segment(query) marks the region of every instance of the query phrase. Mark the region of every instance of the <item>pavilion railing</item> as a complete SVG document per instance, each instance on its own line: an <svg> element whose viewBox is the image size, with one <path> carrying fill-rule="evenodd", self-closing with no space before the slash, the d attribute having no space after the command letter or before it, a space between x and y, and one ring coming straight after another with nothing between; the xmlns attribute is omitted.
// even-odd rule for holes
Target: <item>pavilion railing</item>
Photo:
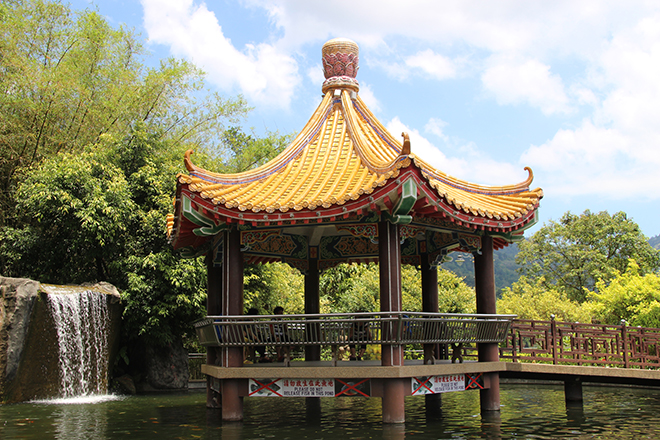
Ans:
<svg viewBox="0 0 660 440"><path fill-rule="evenodd" d="M652 328L630 327L624 322L620 325L609 325L570 323L554 321L513 320L504 343L500 345L500 359L516 362L538 362L562 365L605 366L628 368L660 368L660 328ZM469 359L471 353L466 353Z"/></svg>
<svg viewBox="0 0 660 440"><path fill-rule="evenodd" d="M368 313L338 314L210 316L194 323L201 344L207 346L239 347L266 345L276 346L366 344L436 344L503 343L507 338L509 327L514 315L453 314L400 312L389 313Z"/></svg>

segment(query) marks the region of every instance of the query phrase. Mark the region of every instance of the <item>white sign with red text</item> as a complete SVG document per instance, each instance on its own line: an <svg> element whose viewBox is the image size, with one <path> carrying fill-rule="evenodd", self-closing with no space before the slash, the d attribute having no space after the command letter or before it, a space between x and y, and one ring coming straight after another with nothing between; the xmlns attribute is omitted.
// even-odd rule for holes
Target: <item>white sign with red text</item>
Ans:
<svg viewBox="0 0 660 440"><path fill-rule="evenodd" d="M412 378L412 395L436 394L440 393L458 391L465 391L465 374L457 374L455 375L434 376L424 377L416 377Z"/></svg>

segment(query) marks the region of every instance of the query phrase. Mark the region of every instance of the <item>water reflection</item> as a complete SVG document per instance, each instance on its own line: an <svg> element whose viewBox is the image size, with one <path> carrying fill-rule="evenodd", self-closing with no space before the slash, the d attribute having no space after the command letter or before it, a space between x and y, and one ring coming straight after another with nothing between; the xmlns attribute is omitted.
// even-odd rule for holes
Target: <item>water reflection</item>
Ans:
<svg viewBox="0 0 660 440"><path fill-rule="evenodd" d="M54 437L60 439L81 440L106 438L106 428L108 425L108 411L101 405L74 405L67 404L63 405L57 405L52 416L54 421L55 433Z"/></svg>
<svg viewBox="0 0 660 440"><path fill-rule="evenodd" d="M406 424L382 425L380 399L356 398L299 399L245 398L245 420L241 423L222 423L220 411L205 409L205 393L173 395L139 396L117 401L109 401L93 404L74 404L32 403L0 406L0 439L124 439L128 437L143 439L189 439L193 438L242 439L264 438L275 439L299 439L378 438L391 439L484 438L491 439L516 437L542 439L548 438L657 438L660 434L660 396L653 390L629 388L584 388L584 405L565 405L561 386L504 386L501 392L502 412L480 415L478 392L447 393L441 396L441 407L427 410L424 397L406 397Z"/></svg>

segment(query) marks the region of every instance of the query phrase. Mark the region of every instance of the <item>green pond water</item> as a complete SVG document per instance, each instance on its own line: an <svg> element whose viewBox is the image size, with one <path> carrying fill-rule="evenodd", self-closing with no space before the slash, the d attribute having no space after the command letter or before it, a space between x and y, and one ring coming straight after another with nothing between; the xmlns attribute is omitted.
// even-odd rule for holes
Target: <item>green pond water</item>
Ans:
<svg viewBox="0 0 660 440"><path fill-rule="evenodd" d="M160 439L334 439L409 439L528 438L532 439L567 438L583 439L594 438L660 438L660 389L584 387L584 406L566 408L562 386L546 385L517 385L503 384L501 392L502 409L499 416L484 418L479 413L479 392L469 391L442 394L442 413L426 413L424 396L406 398L406 423L401 425L382 425L381 420L381 402L379 398L322 398L319 408L307 404L305 398L246 398L244 402L244 423L221 423L219 411L205 409L205 392L174 394L96 398L89 402L78 400L35 402L0 406L0 439Z"/></svg>

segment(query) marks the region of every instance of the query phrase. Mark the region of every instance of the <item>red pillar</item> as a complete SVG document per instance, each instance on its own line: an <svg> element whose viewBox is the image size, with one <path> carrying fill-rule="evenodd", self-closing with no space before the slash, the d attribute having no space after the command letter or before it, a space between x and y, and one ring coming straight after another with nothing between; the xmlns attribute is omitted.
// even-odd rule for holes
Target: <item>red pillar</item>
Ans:
<svg viewBox="0 0 660 440"><path fill-rule="evenodd" d="M428 254L422 254L421 274L422 296L422 312L439 313L438 288L438 276L437 267L429 265ZM427 413L437 413L441 407L442 394L429 394L425 396L425 402ZM424 344L424 362L429 364L432 358L440 359L439 344Z"/></svg>
<svg viewBox="0 0 660 440"><path fill-rule="evenodd" d="M422 303L422 312L439 313L438 292L438 280L437 267L429 265L428 254L422 254L421 271ZM424 344L424 363L430 362L431 358L440 359L438 347L438 344Z"/></svg>
<svg viewBox="0 0 660 440"><path fill-rule="evenodd" d="M306 314L320 314L319 270L317 258L309 258L309 267L304 279L305 311ZM320 346L305 346L305 361L320 361L321 348ZM318 334L317 329L310 329L312 334Z"/></svg>
<svg viewBox="0 0 660 440"><path fill-rule="evenodd" d="M207 316L220 315L222 311L222 267L214 265L215 255L215 251L213 250L206 255L207 277ZM218 392L212 390L211 383L212 379L207 376L207 408L220 408L221 398ZM216 347L207 347L207 352L206 363L209 365L218 365L220 362L220 350Z"/></svg>
<svg viewBox="0 0 660 440"><path fill-rule="evenodd" d="M493 256L493 239L489 235L482 238L481 255L475 255L475 284L477 313L484 314L496 314L496 301ZM485 378L488 377L491 387L480 391L480 395L481 411L500 411L499 373L484 373ZM499 361L499 357L498 344L493 343L487 344L478 344L478 358L479 362L495 362Z"/></svg>
<svg viewBox="0 0 660 440"><path fill-rule="evenodd" d="M235 227L224 233L223 288L223 299L222 303L223 315L243 315L243 256L240 250L240 233ZM222 387L222 419L228 421L239 421L243 419L243 401L239 394L239 379L224 379ZM226 367L241 367L243 363L243 347L225 347L222 351L222 365Z"/></svg>
<svg viewBox="0 0 660 440"><path fill-rule="evenodd" d="M401 287L401 256L398 226L382 220L379 224L379 258L380 308L381 312L401 311L402 306ZM405 381L401 379L386 379L383 386L382 409L384 423L405 423L404 399L405 395ZM382 344L381 362L382 366L403 366L403 347L399 345ZM389 328L384 325L383 330L384 336L395 330L394 326Z"/></svg>

